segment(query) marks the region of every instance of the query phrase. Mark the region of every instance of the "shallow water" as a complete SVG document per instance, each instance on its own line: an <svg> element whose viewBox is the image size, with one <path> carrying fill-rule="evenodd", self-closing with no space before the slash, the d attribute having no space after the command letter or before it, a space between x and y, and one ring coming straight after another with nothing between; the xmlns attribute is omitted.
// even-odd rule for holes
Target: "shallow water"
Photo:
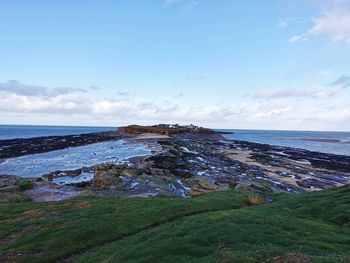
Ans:
<svg viewBox="0 0 350 263"><path fill-rule="evenodd" d="M327 153L346 155L350 155L350 132L328 132L320 131L322 132L314 131L279 131L257 130L218 130L221 131L226 131L233 132L233 134L224 135L226 138L261 143L298 148Z"/></svg>
<svg viewBox="0 0 350 263"><path fill-rule="evenodd" d="M92 172L83 172L79 175L75 176L71 176L65 175L63 172L61 176L54 177L52 181L56 184L59 185L64 185L75 184L84 182L88 182L92 180L94 176L94 173Z"/></svg>
<svg viewBox="0 0 350 263"><path fill-rule="evenodd" d="M148 155L152 151L143 144L129 144L122 140L118 141L114 141L97 143L84 146L75 147L43 153L30 155L9 159L0 165L0 174L5 174L18 175L24 177L38 177L55 171L74 170L84 167L88 167L102 163L117 163L132 157Z"/></svg>

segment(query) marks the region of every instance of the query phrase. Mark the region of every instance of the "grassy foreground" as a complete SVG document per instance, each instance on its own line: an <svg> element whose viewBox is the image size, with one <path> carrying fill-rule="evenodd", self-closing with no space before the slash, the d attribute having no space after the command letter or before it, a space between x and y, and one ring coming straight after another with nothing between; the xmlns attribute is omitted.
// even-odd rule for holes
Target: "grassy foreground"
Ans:
<svg viewBox="0 0 350 263"><path fill-rule="evenodd" d="M249 199L253 194L247 191L235 190L207 194L189 199L166 197L158 197L146 199L83 197L60 202L0 204L0 262L163 262L350 262L350 186L318 192L290 195L284 194L275 195L273 202L260 205L250 205Z"/></svg>

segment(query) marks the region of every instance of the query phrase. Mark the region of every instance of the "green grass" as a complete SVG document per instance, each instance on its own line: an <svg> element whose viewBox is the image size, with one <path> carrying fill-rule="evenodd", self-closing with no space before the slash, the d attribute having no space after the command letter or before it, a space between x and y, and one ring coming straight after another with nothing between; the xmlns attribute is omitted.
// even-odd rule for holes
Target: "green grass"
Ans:
<svg viewBox="0 0 350 263"><path fill-rule="evenodd" d="M246 191L233 190L207 194L189 199L169 197L159 197L142 199L83 197L71 200L59 202L9 204L0 204L0 262L51 262L55 261L86 262L350 262L350 186L319 192L289 195L285 194L275 195L272 203L249 207L248 199L252 194Z"/></svg>
<svg viewBox="0 0 350 263"><path fill-rule="evenodd" d="M31 181L27 180L21 180L19 184L19 187L21 191L27 190L33 188L33 183Z"/></svg>

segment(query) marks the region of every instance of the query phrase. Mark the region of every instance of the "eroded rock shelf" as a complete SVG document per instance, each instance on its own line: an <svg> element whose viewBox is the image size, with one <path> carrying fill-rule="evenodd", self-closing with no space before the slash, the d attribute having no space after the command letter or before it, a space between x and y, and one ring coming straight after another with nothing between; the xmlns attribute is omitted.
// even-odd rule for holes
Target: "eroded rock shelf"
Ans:
<svg viewBox="0 0 350 263"><path fill-rule="evenodd" d="M55 171L39 178L28 178L33 184L33 188L22 193L35 200L40 200L39 191L54 189L56 194L65 190L69 191L68 197L80 194L111 196L149 196L162 195L193 196L206 192L222 190L233 188L244 188L259 192L299 192L319 190L339 186L350 183L350 157L346 156L321 153L299 149L226 139L219 133L193 126L176 132L159 133L138 127L135 132L129 129L123 129L117 133L102 133L77 136L72 137L76 146L86 143L93 143L100 140L115 140L123 138L129 146L143 144L150 150L150 155L135 157L119 163L105 163L83 167L73 170ZM62 147L62 138L51 137L47 139L55 149ZM2 141L2 150L13 146ZM29 144L35 144L36 139L26 139ZM169 132L178 127L168 127ZM0 181L0 194L3 186ZM1 179L8 184L9 180Z"/></svg>

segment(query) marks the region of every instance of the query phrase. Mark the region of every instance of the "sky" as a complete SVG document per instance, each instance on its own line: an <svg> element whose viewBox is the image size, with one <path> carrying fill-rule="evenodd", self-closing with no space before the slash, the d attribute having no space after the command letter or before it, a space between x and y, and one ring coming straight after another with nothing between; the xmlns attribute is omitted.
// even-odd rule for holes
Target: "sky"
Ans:
<svg viewBox="0 0 350 263"><path fill-rule="evenodd" d="M43 0L0 0L0 124L118 126L130 124L148 124L167 123L192 124L215 128L350 131L350 0L249 0L245 1L225 0L74 0L47 1Z"/></svg>

